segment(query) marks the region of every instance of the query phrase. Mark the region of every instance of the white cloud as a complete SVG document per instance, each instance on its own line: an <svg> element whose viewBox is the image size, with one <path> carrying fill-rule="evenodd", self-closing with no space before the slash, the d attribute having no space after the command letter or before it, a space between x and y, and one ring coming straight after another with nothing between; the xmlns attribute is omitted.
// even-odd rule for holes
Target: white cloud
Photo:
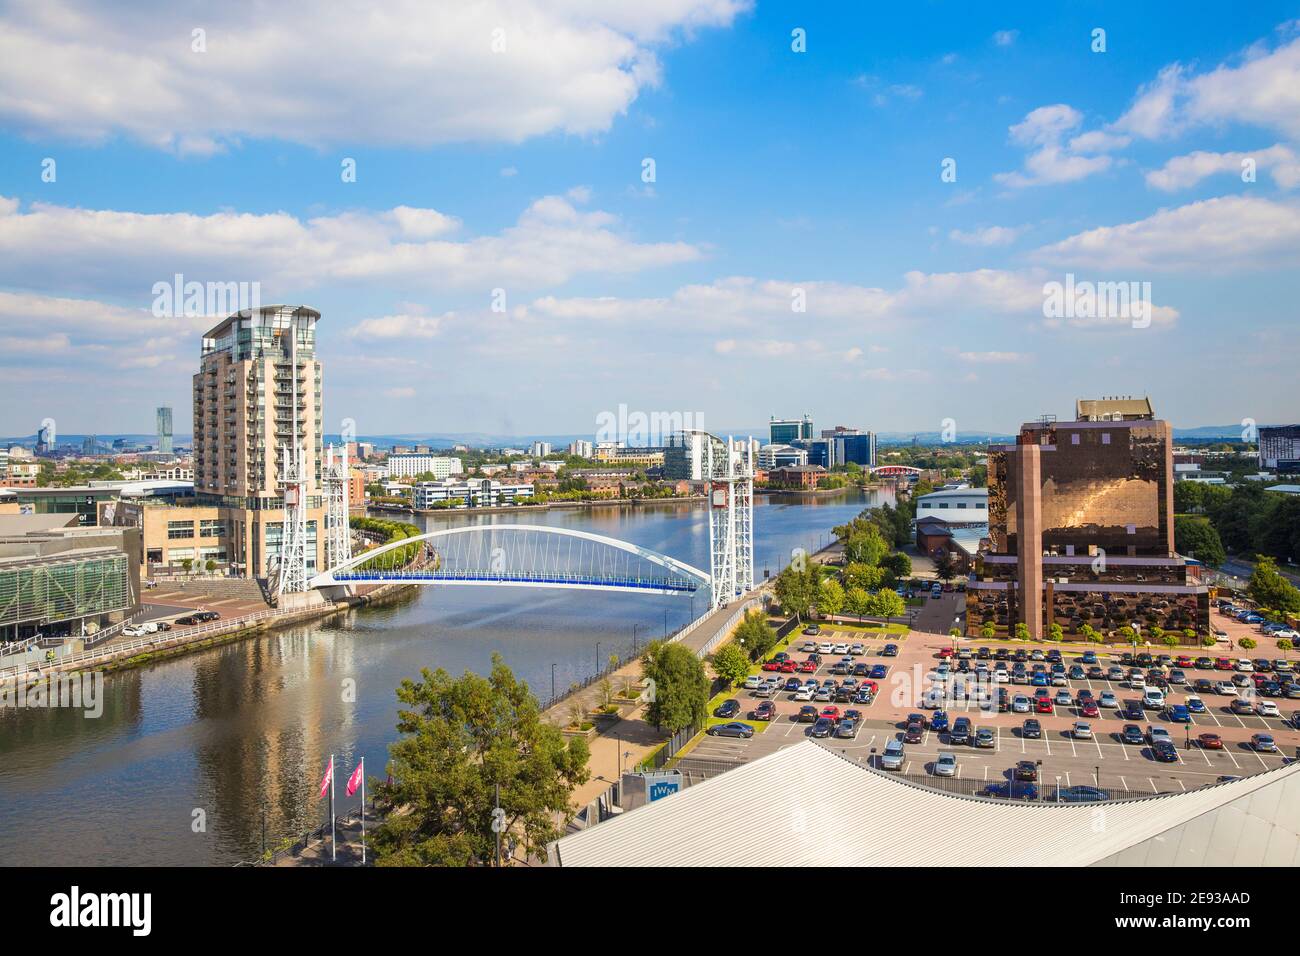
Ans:
<svg viewBox="0 0 1300 956"><path fill-rule="evenodd" d="M1231 173L1239 177L1243 174L1243 164L1252 158L1255 162L1257 172L1266 170L1281 189L1290 190L1300 183L1300 159L1294 150L1280 143L1262 150L1229 152L1222 153L1201 151L1171 158L1162 168L1145 173L1147 185L1166 191L1186 189L1215 174Z"/></svg>
<svg viewBox="0 0 1300 956"><path fill-rule="evenodd" d="M403 340L432 338L437 335L444 322L455 319L455 313L447 313L441 316L430 316L415 314L396 314L364 319L348 331L354 338L375 339L399 339Z"/></svg>
<svg viewBox="0 0 1300 956"><path fill-rule="evenodd" d="M1002 30L994 33L992 38L995 45L1002 47L1007 47L1013 45L1018 37L1020 31L1014 30Z"/></svg>
<svg viewBox="0 0 1300 956"><path fill-rule="evenodd" d="M107 0L46 0L42 4L8 6L0 30L0 118L29 133L94 141L122 133L153 146L190 154L209 155L245 137L283 139L316 145L350 142L409 145L475 140L516 142L553 131L582 135L605 131L661 73L655 48L704 28L729 26L750 0L607 0L480 0L474 3L431 3L426 0L395 0L370 10L311 0L289 5L236 0L203 8L201 17L188 5L150 0L125 7ZM205 29L205 52L193 51L193 29Z"/></svg>
<svg viewBox="0 0 1300 956"><path fill-rule="evenodd" d="M1065 263L1071 267L1122 270L1131 278L1133 270L1189 271L1218 273L1255 270L1300 263L1300 206L1293 202L1276 202L1261 198L1232 196L1206 200L1170 209L1163 209L1148 218L1129 223L1092 229L1037 250L1040 259Z"/></svg>
<svg viewBox="0 0 1300 956"><path fill-rule="evenodd" d="M385 390L384 395L389 398L398 399L413 398L416 394L416 390L412 387L392 387Z"/></svg>
<svg viewBox="0 0 1300 956"><path fill-rule="evenodd" d="M26 211L0 215L0 282L15 286L136 297L144 301L153 284L183 273L187 281L260 281L265 302L284 289L314 288L329 280L364 284L403 281L421 288L536 288L560 284L579 274L630 273L699 259L701 251L685 242L640 243L622 234L615 217L601 210L584 211L573 204L586 196L580 188L569 198L547 195L528 206L515 224L494 235L452 240L445 235L461 226L456 219L435 210L402 206L383 212L353 211L303 220L286 213L141 213L75 208L36 203Z"/></svg>
<svg viewBox="0 0 1300 956"><path fill-rule="evenodd" d="M950 239L961 244L984 247L1008 245L1025 232L1028 227L1024 226L1012 227L993 226L969 231L954 229L949 234Z"/></svg>
<svg viewBox="0 0 1300 956"><path fill-rule="evenodd" d="M1023 353L1003 351L988 351L986 352L959 352L958 356L962 361L979 364L998 364L1017 363L1025 360L1029 357Z"/></svg>
<svg viewBox="0 0 1300 956"><path fill-rule="evenodd" d="M1061 139L1080 126L1083 118L1081 113L1066 104L1055 104L1034 109L1019 123L1009 128L1011 140L1019 145L1038 148L1024 159L1024 171L994 174L994 180L1012 188L1073 182L1107 170L1112 164L1111 156L1083 156L1074 152L1075 144L1082 142L1082 152L1095 152L1104 141L1090 133L1075 137L1068 146L1061 146Z"/></svg>
<svg viewBox="0 0 1300 956"><path fill-rule="evenodd" d="M1115 124L1115 128L1149 139L1167 138L1195 125L1242 123L1273 129L1295 139L1300 139L1300 36L1271 50L1262 45L1256 45L1247 50L1238 65L1221 64L1209 73L1195 75L1190 67L1175 63L1162 69L1155 80L1141 89L1129 109Z"/></svg>

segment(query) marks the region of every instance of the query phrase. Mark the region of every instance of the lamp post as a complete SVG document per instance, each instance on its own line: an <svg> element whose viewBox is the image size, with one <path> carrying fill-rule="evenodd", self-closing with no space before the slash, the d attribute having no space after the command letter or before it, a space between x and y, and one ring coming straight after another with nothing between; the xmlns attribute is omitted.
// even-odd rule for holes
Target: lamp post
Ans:
<svg viewBox="0 0 1300 956"><path fill-rule="evenodd" d="M1060 803L1060 783L1061 777L1059 774L1055 776L1056 782L1056 787L1055 802Z"/></svg>
<svg viewBox="0 0 1300 956"><path fill-rule="evenodd" d="M552 692L551 699L553 703L556 698L555 675L557 665L554 663L551 664L551 676Z"/></svg>
<svg viewBox="0 0 1300 956"><path fill-rule="evenodd" d="M600 650L600 642L596 641L596 674L599 675L602 669L601 665Z"/></svg>
<svg viewBox="0 0 1300 956"><path fill-rule="evenodd" d="M638 631L642 624L638 622L633 624L633 656L635 657L638 649L637 636Z"/></svg>
<svg viewBox="0 0 1300 956"><path fill-rule="evenodd" d="M665 639L668 637L668 612L666 608L664 610L664 624L663 635Z"/></svg>

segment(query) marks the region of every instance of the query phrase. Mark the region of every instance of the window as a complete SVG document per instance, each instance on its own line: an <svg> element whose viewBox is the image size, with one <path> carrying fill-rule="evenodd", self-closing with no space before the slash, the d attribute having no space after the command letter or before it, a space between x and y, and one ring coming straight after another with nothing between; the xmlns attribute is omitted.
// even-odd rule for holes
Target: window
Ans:
<svg viewBox="0 0 1300 956"><path fill-rule="evenodd" d="M221 537L225 535L225 531L224 522L218 519L202 520L201 519L199 537Z"/></svg>
<svg viewBox="0 0 1300 956"><path fill-rule="evenodd" d="M1079 445L1081 440L1081 435L1077 432L1071 434L1071 445Z"/></svg>
<svg viewBox="0 0 1300 956"><path fill-rule="evenodd" d="M1111 436L1109 432L1102 432L1101 437L1101 443L1104 445L1109 445L1110 443Z"/></svg>
<svg viewBox="0 0 1300 956"><path fill-rule="evenodd" d="M168 539L172 540L183 539L189 539L194 537L194 524L192 520L187 521L168 521Z"/></svg>
<svg viewBox="0 0 1300 956"><path fill-rule="evenodd" d="M959 509L964 509L968 507L967 502L960 502L955 506Z"/></svg>

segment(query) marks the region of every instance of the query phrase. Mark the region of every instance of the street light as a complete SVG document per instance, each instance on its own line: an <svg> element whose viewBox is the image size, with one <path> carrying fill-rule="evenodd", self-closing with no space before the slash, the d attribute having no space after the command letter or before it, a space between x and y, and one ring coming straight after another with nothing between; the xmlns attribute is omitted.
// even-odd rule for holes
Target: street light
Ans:
<svg viewBox="0 0 1300 956"><path fill-rule="evenodd" d="M1061 777L1059 774L1055 776L1056 782L1056 787L1055 802L1060 802L1060 785Z"/></svg>
<svg viewBox="0 0 1300 956"><path fill-rule="evenodd" d="M638 631L642 624L638 622L633 624L633 656L635 657L638 649L637 636Z"/></svg>
<svg viewBox="0 0 1300 956"><path fill-rule="evenodd" d="M556 698L555 676L556 664L552 662L551 669L552 667L551 676L552 692L551 699L553 702Z"/></svg>
<svg viewBox="0 0 1300 956"><path fill-rule="evenodd" d="M601 671L600 644L598 640L596 643L596 672L598 675Z"/></svg>

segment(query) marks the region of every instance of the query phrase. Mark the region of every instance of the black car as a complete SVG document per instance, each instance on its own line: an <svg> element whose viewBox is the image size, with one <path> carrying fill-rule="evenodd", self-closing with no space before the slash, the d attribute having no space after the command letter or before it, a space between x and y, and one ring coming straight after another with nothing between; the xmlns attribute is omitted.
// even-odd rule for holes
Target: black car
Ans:
<svg viewBox="0 0 1300 956"><path fill-rule="evenodd" d="M995 650L994 659L1000 661L1004 661L1008 660L1010 655L1008 648L1000 647Z"/></svg>
<svg viewBox="0 0 1300 956"><path fill-rule="evenodd" d="M829 718L823 717L819 717L810 731L811 736L815 738L825 738L830 736L834 730L834 722Z"/></svg>
<svg viewBox="0 0 1300 956"><path fill-rule="evenodd" d="M709 735L742 738L751 738L754 734L754 728L747 724L736 722L712 726L705 732Z"/></svg>
<svg viewBox="0 0 1300 956"><path fill-rule="evenodd" d="M1141 727L1134 724L1126 724L1122 729L1120 736L1122 741L1127 744L1142 744L1144 741L1144 734Z"/></svg>
<svg viewBox="0 0 1300 956"><path fill-rule="evenodd" d="M815 722L818 718L819 714L818 707L811 705L803 705L800 709L797 718L797 722Z"/></svg>
<svg viewBox="0 0 1300 956"><path fill-rule="evenodd" d="M1036 762L1031 760L1024 760L1017 762L1014 771L1014 777L1016 780L1029 782L1037 782L1038 776L1038 768Z"/></svg>
<svg viewBox="0 0 1300 956"><path fill-rule="evenodd" d="M1022 737L1029 739L1041 739L1042 733L1041 723L1036 718L1029 718L1024 721L1022 728Z"/></svg>
<svg viewBox="0 0 1300 956"><path fill-rule="evenodd" d="M885 644L881 651L881 656L898 656L898 646L895 644L889 643L891 644Z"/></svg>
<svg viewBox="0 0 1300 956"><path fill-rule="evenodd" d="M990 647L980 647L977 652L977 658L981 660L988 660L991 655Z"/></svg>
<svg viewBox="0 0 1300 956"><path fill-rule="evenodd" d="M1143 720L1145 716L1144 709L1141 700L1125 700L1123 706L1123 710L1122 714L1125 719L1132 720Z"/></svg>
<svg viewBox="0 0 1300 956"><path fill-rule="evenodd" d="M998 687L998 704L997 708L998 712L1007 712L1010 708L1010 696L1009 692L1006 688Z"/></svg>
<svg viewBox="0 0 1300 956"><path fill-rule="evenodd" d="M727 719L737 716L741 710L741 706L738 700L732 699L727 699L714 710L714 716L718 718Z"/></svg>
<svg viewBox="0 0 1300 956"><path fill-rule="evenodd" d="M172 625L165 621L160 621L156 622L155 621L157 630L161 632L169 631Z"/></svg>
<svg viewBox="0 0 1300 956"><path fill-rule="evenodd" d="M971 738L972 730L971 724L969 719L965 717L958 717L953 723L949 735L949 742L952 744L968 744Z"/></svg>
<svg viewBox="0 0 1300 956"><path fill-rule="evenodd" d="M1152 752L1154 759L1160 762L1178 762L1178 757L1175 745L1171 741L1159 740L1152 745Z"/></svg>

